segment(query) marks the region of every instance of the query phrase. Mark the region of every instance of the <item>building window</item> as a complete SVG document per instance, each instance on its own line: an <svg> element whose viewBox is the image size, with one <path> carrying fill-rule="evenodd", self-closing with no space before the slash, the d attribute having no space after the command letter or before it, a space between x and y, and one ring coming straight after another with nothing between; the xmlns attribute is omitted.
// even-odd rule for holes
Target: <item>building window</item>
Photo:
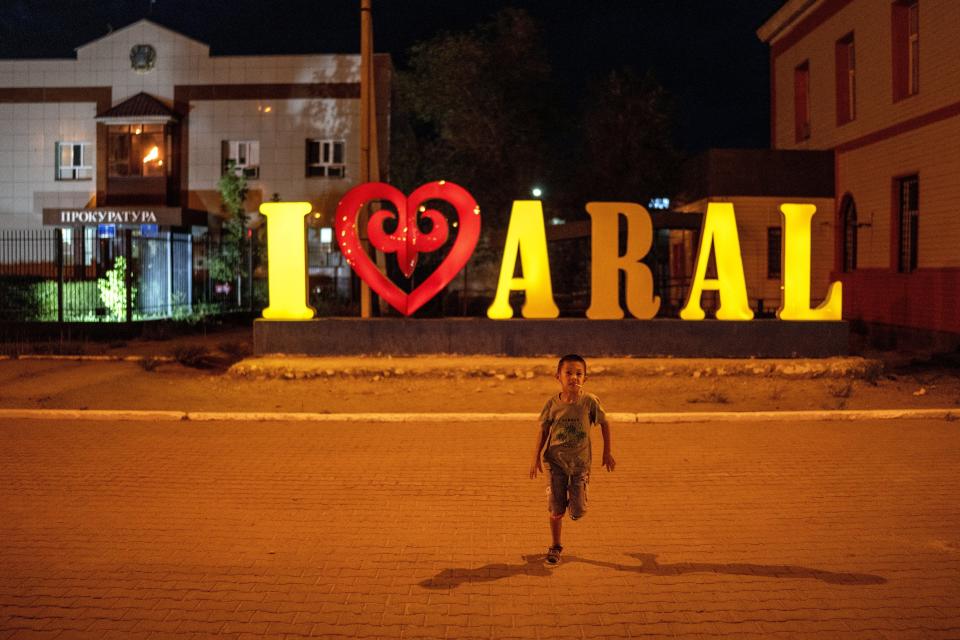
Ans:
<svg viewBox="0 0 960 640"><path fill-rule="evenodd" d="M856 119L856 72L854 38L852 32L843 38L837 41L835 49L836 71L837 124L841 125Z"/></svg>
<svg viewBox="0 0 960 640"><path fill-rule="evenodd" d="M893 75L894 100L899 100L917 94L919 90L919 4L918 0L897 0L892 7L892 37Z"/></svg>
<svg viewBox="0 0 960 640"><path fill-rule="evenodd" d="M230 161L234 161L237 172L248 178L255 179L259 178L259 142L255 140L245 140L243 141L222 141L222 171L226 172L227 166Z"/></svg>
<svg viewBox="0 0 960 640"><path fill-rule="evenodd" d="M794 81L795 132L796 141L800 142L809 139L811 134L810 113L810 99L809 95L810 85L810 77L809 62L805 61L795 68Z"/></svg>
<svg viewBox="0 0 960 640"><path fill-rule="evenodd" d="M112 178L133 177L163 177L167 175L165 161L168 155L169 140L165 135L164 126L159 124L145 124L141 125L112 125L108 127L108 176Z"/></svg>
<svg viewBox="0 0 960 640"><path fill-rule="evenodd" d="M906 273L916 271L918 264L918 229L919 207L919 180L917 175L902 178L897 181L899 199L898 210L900 237L898 271Z"/></svg>
<svg viewBox="0 0 960 640"><path fill-rule="evenodd" d="M306 144L306 177L312 177L319 176L341 178L345 177L344 151L345 147L344 141L337 140L307 139Z"/></svg>
<svg viewBox="0 0 960 640"><path fill-rule="evenodd" d="M856 205L851 195L845 196L841 205L842 253L842 270L845 272L851 272L856 270L857 266L857 238L858 226Z"/></svg>
<svg viewBox="0 0 960 640"><path fill-rule="evenodd" d="M55 180L92 180L93 171L90 142L56 142L56 163Z"/></svg>
<svg viewBox="0 0 960 640"><path fill-rule="evenodd" d="M782 227L768 227L767 232L767 279L780 279L782 274Z"/></svg>

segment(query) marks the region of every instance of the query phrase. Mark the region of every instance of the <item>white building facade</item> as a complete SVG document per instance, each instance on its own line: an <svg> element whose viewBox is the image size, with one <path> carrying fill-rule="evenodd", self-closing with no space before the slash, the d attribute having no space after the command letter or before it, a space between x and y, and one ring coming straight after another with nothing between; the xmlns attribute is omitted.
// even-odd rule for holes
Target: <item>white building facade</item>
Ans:
<svg viewBox="0 0 960 640"><path fill-rule="evenodd" d="M265 200L308 201L315 205L311 223L330 227L337 202L360 179L360 55L212 56L209 46L144 19L78 48L74 60L0 60L0 229L52 226L78 228L107 223L137 228L144 222L182 231L218 224L222 208L216 184L231 159L249 179L248 212ZM377 55L375 61L382 166L388 166L389 149L387 132L391 73L389 57Z"/></svg>

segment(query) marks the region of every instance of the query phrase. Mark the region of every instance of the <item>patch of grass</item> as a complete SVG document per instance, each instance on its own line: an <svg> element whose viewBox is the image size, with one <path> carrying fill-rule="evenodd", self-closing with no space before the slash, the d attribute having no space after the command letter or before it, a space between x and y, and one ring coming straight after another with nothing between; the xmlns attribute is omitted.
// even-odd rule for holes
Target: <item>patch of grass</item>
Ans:
<svg viewBox="0 0 960 640"><path fill-rule="evenodd" d="M218 367L222 364L214 355L210 350L203 346L192 345L194 346L182 346L175 349L173 356L177 362L188 367L200 369L210 369Z"/></svg>
<svg viewBox="0 0 960 640"><path fill-rule="evenodd" d="M854 386L851 381L841 382L842 383L830 384L828 387L828 391L832 397L845 399L851 397Z"/></svg>
<svg viewBox="0 0 960 640"><path fill-rule="evenodd" d="M718 389L714 389L701 396L694 397L687 400L688 403L722 404L728 404L730 401L729 397Z"/></svg>
<svg viewBox="0 0 960 640"><path fill-rule="evenodd" d="M881 375L883 373L882 369L882 365L869 366L864 373L863 380L872 386L878 386Z"/></svg>
<svg viewBox="0 0 960 640"><path fill-rule="evenodd" d="M218 344L218 349L228 356L236 360L240 360L250 356L252 353L252 348L248 342L240 341L226 341Z"/></svg>
<svg viewBox="0 0 960 640"><path fill-rule="evenodd" d="M152 357L146 357L139 361L141 368L148 372L153 372L163 361L160 359Z"/></svg>

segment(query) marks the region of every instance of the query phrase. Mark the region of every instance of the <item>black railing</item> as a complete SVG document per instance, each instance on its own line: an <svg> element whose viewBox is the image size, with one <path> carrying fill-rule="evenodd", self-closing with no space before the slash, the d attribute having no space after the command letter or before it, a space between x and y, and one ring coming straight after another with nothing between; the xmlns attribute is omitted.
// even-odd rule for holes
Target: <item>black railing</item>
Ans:
<svg viewBox="0 0 960 640"><path fill-rule="evenodd" d="M162 319L180 319L238 311L253 311L262 304L253 280L254 246L246 241L241 249L240 276L227 282L215 282L211 276L211 265L223 255L222 245L208 236L196 237L186 233L163 232L154 237L134 235L131 230L122 230L112 237L97 237L60 229L0 230L0 322L125 322Z"/></svg>

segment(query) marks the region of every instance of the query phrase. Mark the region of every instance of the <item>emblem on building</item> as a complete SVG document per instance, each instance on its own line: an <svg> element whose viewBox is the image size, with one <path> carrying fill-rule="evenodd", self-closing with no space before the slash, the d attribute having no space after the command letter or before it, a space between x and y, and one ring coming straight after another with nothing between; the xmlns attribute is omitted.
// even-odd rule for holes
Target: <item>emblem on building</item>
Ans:
<svg viewBox="0 0 960 640"><path fill-rule="evenodd" d="M133 46L130 53L131 67L138 73L144 74L149 72L154 68L156 61L156 50L152 45L146 44L139 44Z"/></svg>

